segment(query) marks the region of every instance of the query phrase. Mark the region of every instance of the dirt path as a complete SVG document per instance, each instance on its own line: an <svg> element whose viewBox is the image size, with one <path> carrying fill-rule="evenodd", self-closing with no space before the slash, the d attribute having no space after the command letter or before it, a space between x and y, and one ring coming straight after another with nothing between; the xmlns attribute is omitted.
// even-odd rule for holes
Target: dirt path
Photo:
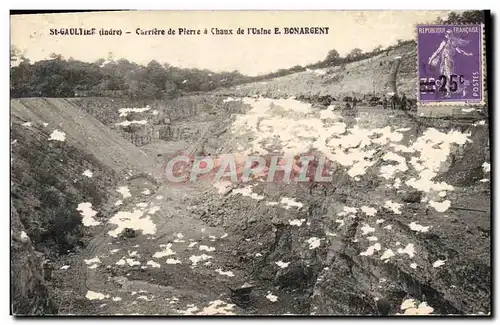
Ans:
<svg viewBox="0 0 500 325"><path fill-rule="evenodd" d="M136 221L126 227L136 228L137 236L128 238L109 235L116 227L112 223L117 214L108 216L105 226L99 227L85 251L74 257L69 269L61 270L62 264L56 270L80 297L85 296L89 303L81 310L67 311L71 313L100 314L234 314L263 313L270 314L294 312L286 309L286 298L272 303L266 296L269 290L261 285L254 290L251 306L244 309L237 306L231 301L229 287L237 288L246 282L256 284L255 280L249 278L245 273L245 265L238 265L238 260L231 248L231 234L219 228L209 226L191 211L189 202L207 190L216 190L201 184L181 186L162 184L155 189L147 178L136 178L118 186L128 190L130 197L122 197L123 204L118 207L117 213L123 212L122 222ZM139 218L134 217L133 213L140 214Z"/></svg>

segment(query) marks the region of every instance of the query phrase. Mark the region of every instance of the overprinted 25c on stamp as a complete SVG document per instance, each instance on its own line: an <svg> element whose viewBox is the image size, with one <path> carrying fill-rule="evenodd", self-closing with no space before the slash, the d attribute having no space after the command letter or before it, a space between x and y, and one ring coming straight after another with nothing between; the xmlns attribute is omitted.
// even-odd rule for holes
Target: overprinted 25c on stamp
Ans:
<svg viewBox="0 0 500 325"><path fill-rule="evenodd" d="M485 102L484 84L483 35L483 25L478 24L474 25L417 25L418 83L419 81L418 97L420 105L472 104L481 105Z"/></svg>

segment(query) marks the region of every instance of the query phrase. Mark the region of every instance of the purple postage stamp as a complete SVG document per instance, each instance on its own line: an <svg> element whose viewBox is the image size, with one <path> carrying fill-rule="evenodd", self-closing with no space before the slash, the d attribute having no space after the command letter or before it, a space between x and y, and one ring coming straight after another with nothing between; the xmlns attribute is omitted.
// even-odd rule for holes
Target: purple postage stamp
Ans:
<svg viewBox="0 0 500 325"><path fill-rule="evenodd" d="M475 25L417 25L417 42L419 93L419 103L423 105L462 104L484 104L483 49L483 30L481 24Z"/></svg>

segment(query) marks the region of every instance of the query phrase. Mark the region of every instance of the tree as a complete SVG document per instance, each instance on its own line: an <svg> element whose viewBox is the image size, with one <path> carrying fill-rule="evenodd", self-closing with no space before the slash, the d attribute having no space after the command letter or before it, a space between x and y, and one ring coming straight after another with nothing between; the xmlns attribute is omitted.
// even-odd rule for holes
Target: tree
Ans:
<svg viewBox="0 0 500 325"><path fill-rule="evenodd" d="M339 52L335 49L333 49L329 51L325 59L325 61L329 63L333 63L337 62L340 57L340 56Z"/></svg>
<svg viewBox="0 0 500 325"><path fill-rule="evenodd" d="M154 60L149 62L146 69L147 74L144 81L146 83L151 83L155 87L148 87L149 91L154 91L156 88L156 92L153 97L156 98L161 98L161 93L165 88L165 83L167 79L167 73L161 64Z"/></svg>
<svg viewBox="0 0 500 325"><path fill-rule="evenodd" d="M10 58L11 64L18 61L20 56L21 56L21 52L18 48L13 45L12 45L10 49Z"/></svg>
<svg viewBox="0 0 500 325"><path fill-rule="evenodd" d="M91 63L82 62L71 58L67 59L56 53L52 53L49 59L39 61L32 64L22 56L17 48L11 47L11 55L10 88L12 97L73 97L76 91L79 95L108 96L113 90L135 99L157 99L176 96L182 92L210 91L220 86L229 87L260 78L264 79L265 75L254 77L245 76L236 70L217 73L206 69L181 68L153 61L145 66L122 59L116 59L112 62L105 64L107 60L103 58ZM304 70L300 65L268 75L287 74ZM108 53L108 59L112 59L112 53ZM20 56L23 61L19 62Z"/></svg>

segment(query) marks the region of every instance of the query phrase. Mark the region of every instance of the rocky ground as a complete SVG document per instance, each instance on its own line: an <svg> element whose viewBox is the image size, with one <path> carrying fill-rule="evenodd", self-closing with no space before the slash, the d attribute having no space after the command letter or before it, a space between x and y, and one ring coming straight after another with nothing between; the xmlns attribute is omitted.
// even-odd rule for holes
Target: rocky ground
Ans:
<svg viewBox="0 0 500 325"><path fill-rule="evenodd" d="M348 111L315 102L309 103L290 98L273 99L216 93L179 99L162 104L146 103L140 107L107 101L101 110L91 111L89 102L58 99L30 99L13 101L12 165L12 277L16 314L46 314L97 315L120 314L216 315L308 314L312 315L490 314L490 178L488 120L480 114L461 120L422 118L418 114L370 108ZM208 180L192 183L172 184L165 181L164 170L167 160L182 152L205 155L236 154L265 156L272 152L291 155L325 155L330 161L332 181L320 183L268 182L258 177L245 184ZM62 215L62 211L71 211L71 217L83 222L68 229L75 237L62 236L71 248L62 250L44 240L38 223ZM151 125L152 134L124 140L117 128L140 125ZM244 287L252 287L249 298L242 293ZM122 105L133 110L120 111ZM34 159L42 154L47 160ZM116 113L106 113L112 106Z"/></svg>
<svg viewBox="0 0 500 325"><path fill-rule="evenodd" d="M231 229L238 240L233 243L241 260L248 265L249 272L256 278L273 282L284 291L291 290L299 292L309 313L320 314L395 314L403 312L400 308L402 302L411 298L432 307L436 314L489 314L490 278L490 198L488 152L488 131L485 122L463 122L409 119L404 113L375 117L370 114L357 116L354 121L349 122L350 117L335 117L347 124L347 133L353 133L360 126L367 130L377 127L381 134L386 127L394 131L388 137L389 141L372 141L366 148L376 149L378 158L370 159L374 164L358 176L352 177L355 164L348 164L350 171L339 166L331 183L311 188L306 186L270 184L258 182L245 186L255 195L227 195L224 200L202 198L199 213L209 223ZM413 183L420 173L420 181L425 178L425 169L433 168L432 155L448 151L438 162L436 180L422 186ZM453 134L453 130L467 136L467 144L446 146L446 136ZM392 166L389 161L402 161L392 153L405 152L403 161L409 161L410 168L401 162ZM296 206L283 205L283 197L299 202ZM423 160L429 155L423 167L410 157L419 157ZM453 190L434 192L446 184L451 185ZM426 149L420 147L420 155L410 149L425 144ZM433 200L450 203L450 207L442 207ZM360 138L353 144L347 144L347 148L359 146ZM355 156L357 149L352 148L350 154ZM425 136L433 131L433 136Z"/></svg>
<svg viewBox="0 0 500 325"><path fill-rule="evenodd" d="M277 98L303 95L308 96L319 96L332 95L339 101L346 96L355 96L359 98L365 95L381 97L397 89L400 93L404 93L410 98L415 98L415 86L417 82L415 73L416 49L414 45L404 45L369 59L323 69L309 70L260 82L250 83L216 91L216 93L229 96L247 96L260 95L270 98Z"/></svg>

